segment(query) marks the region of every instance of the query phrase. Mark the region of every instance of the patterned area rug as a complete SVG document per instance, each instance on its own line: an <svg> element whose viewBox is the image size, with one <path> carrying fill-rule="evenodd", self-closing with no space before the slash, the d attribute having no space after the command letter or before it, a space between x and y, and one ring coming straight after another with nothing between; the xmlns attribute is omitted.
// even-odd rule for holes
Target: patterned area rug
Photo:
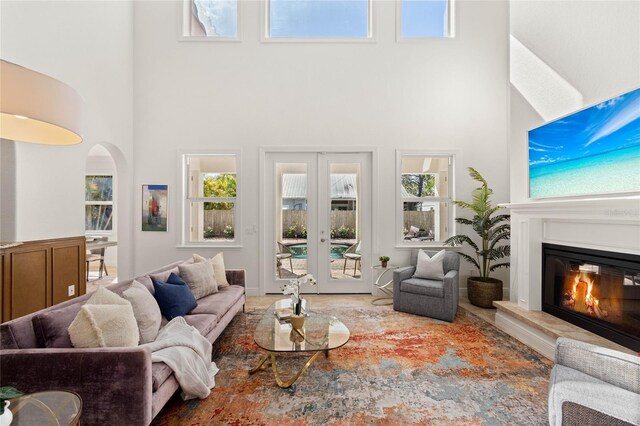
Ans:
<svg viewBox="0 0 640 426"><path fill-rule="evenodd" d="M257 310L238 315L214 345L214 360L220 369L216 379L216 385L208 399L183 402L175 395L156 418L154 424L159 426L188 425L410 425L414 424L427 425L542 425L547 423L547 388L552 362L465 310L460 309L453 324L413 315L394 312L390 306L354 308L333 308L330 313L341 319L351 331L351 340L343 347L331 352L328 359L321 355L291 389L281 389L277 387L270 369L249 376L248 370L257 364L262 354L253 341L252 333L263 311ZM298 355L277 358L280 374L287 378L305 363L309 356Z"/></svg>

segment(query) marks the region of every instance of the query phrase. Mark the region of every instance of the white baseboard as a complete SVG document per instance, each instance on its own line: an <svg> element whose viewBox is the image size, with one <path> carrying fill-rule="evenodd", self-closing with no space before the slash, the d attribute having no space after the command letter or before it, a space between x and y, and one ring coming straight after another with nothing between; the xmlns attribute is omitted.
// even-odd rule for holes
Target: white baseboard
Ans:
<svg viewBox="0 0 640 426"><path fill-rule="evenodd" d="M521 321L498 310L495 317L496 326L503 331L552 360L554 359L555 347L555 339L549 336Z"/></svg>
<svg viewBox="0 0 640 426"><path fill-rule="evenodd" d="M246 296L261 296L260 289L258 288L247 287L249 288L245 288L245 292Z"/></svg>

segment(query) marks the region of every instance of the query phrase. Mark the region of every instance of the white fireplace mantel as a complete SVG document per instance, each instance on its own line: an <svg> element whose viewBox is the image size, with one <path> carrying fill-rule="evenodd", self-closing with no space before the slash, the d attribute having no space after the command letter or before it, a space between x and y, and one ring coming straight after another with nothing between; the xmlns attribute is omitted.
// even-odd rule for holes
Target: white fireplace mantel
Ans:
<svg viewBox="0 0 640 426"><path fill-rule="evenodd" d="M556 336L562 335L625 351L629 350L541 311L542 273L542 243L547 243L640 255L640 195L601 198L552 200L541 200L522 203L503 204L511 213L511 245L510 302L496 302L499 308L495 316L496 326L549 358L553 360Z"/></svg>
<svg viewBox="0 0 640 426"><path fill-rule="evenodd" d="M531 201L533 202L504 204L511 212L511 250L510 301L527 310L541 311L542 253L541 243L547 243L625 253L640 254L640 195L613 197Z"/></svg>

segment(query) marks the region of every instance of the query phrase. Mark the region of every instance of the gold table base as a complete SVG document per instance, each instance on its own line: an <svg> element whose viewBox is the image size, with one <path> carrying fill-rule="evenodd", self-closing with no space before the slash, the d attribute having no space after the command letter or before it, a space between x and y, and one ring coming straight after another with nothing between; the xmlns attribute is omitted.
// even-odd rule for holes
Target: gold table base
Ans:
<svg viewBox="0 0 640 426"><path fill-rule="evenodd" d="M266 363L269 359L272 369L277 385L281 388L287 388L291 387L313 362L322 352L324 352L326 357L329 357L328 350L323 350L325 351L317 351L292 378L286 381L282 381L278 372L276 362L276 353L268 351L262 358L256 367L250 370L248 374L253 374L261 370L263 370L267 367Z"/></svg>

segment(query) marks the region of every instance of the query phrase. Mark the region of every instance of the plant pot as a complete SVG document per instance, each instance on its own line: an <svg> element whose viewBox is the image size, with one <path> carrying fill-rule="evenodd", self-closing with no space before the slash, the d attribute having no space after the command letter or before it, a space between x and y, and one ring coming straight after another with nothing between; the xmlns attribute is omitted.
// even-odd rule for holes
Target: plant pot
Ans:
<svg viewBox="0 0 640 426"><path fill-rule="evenodd" d="M0 426L9 426L11 423L13 419L13 415L11 411L9 409L10 401L5 401L4 412L0 417Z"/></svg>
<svg viewBox="0 0 640 426"><path fill-rule="evenodd" d="M493 301L501 301L503 297L503 281L493 278L483 279L480 277L469 277L467 281L468 292L468 296L470 303L476 306L486 308L494 308Z"/></svg>
<svg viewBox="0 0 640 426"><path fill-rule="evenodd" d="M384 268L386 268L388 263L388 261L382 261L381 263L381 267Z"/></svg>
<svg viewBox="0 0 640 426"><path fill-rule="evenodd" d="M304 325L304 321L305 319L304 315L292 315L290 318L290 322L292 326L293 329L297 330L302 331Z"/></svg>

